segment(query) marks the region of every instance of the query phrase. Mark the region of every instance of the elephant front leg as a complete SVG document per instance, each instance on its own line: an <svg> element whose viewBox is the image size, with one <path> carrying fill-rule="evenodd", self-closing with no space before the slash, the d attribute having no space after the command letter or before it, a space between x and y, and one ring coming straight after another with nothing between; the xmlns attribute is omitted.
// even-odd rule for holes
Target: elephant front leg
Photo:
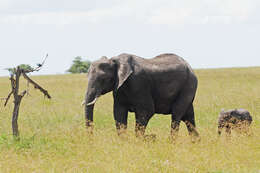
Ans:
<svg viewBox="0 0 260 173"><path fill-rule="evenodd" d="M218 127L218 135L220 136L222 132L222 130L224 126L221 124L219 124Z"/></svg>
<svg viewBox="0 0 260 173"><path fill-rule="evenodd" d="M151 117L152 116L147 116L147 114L143 113L144 114L140 113L136 113L135 115L136 119L136 123L135 130L136 137L144 137L146 127Z"/></svg>
<svg viewBox="0 0 260 173"><path fill-rule="evenodd" d="M120 135L125 133L127 128L127 124L128 112L127 108L119 104L116 104L115 102L114 107L114 115L115 123L118 135L120 136Z"/></svg>
<svg viewBox="0 0 260 173"><path fill-rule="evenodd" d="M136 137L140 137L144 136L145 131L146 127L147 126L142 123L139 122L141 121L136 121L135 131Z"/></svg>
<svg viewBox="0 0 260 173"><path fill-rule="evenodd" d="M226 125L225 128L226 135L229 136L231 135L231 126L230 125Z"/></svg>

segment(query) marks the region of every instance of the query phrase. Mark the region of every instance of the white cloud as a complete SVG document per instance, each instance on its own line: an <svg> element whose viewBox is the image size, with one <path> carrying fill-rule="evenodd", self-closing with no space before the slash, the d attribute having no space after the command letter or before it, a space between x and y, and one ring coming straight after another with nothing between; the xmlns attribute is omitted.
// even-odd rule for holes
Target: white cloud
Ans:
<svg viewBox="0 0 260 173"><path fill-rule="evenodd" d="M246 22L252 18L256 17L252 15L257 12L257 7L260 4L255 0L217 0L219 1L209 0L193 1L193 3L187 0L184 0L179 3L170 3L166 6L164 6L156 10L153 14L149 19L149 23L160 24L201 24L212 23L214 24L219 23L224 24L237 23L241 23ZM260 16L258 12L258 19Z"/></svg>
<svg viewBox="0 0 260 173"><path fill-rule="evenodd" d="M62 24L73 24L85 22L95 22L99 20L100 16L102 16L107 12L103 11L97 11L93 12L44 12L40 13L22 14L8 15L4 16L0 16L0 23L9 24L54 24L58 25Z"/></svg>
<svg viewBox="0 0 260 173"><path fill-rule="evenodd" d="M153 24L166 24L170 25L187 24L196 24L219 23L223 24L238 23L242 23L254 20L259 20L260 16L257 10L259 4L257 0L199 0L195 1L185 0L180 1L164 0L159 1L153 0L148 1L146 0L140 1L134 0L118 1L114 0L101 7L96 7L96 4L86 2L79 0L76 6L69 8L70 1L57 1L53 7L47 7L45 1L40 1L40 4L45 8L42 8L34 2L30 0L24 0L27 4L31 4L32 8L30 9L22 5L16 5L12 3L14 7L5 13L1 13L0 18L0 24L60 24L91 23L95 23L113 20L126 20L124 18L136 20L139 22ZM10 6L10 0L1 0L1 6ZM59 5L65 8L58 9ZM20 11L20 13L12 12L14 11ZM33 7L37 10L32 10Z"/></svg>
<svg viewBox="0 0 260 173"><path fill-rule="evenodd" d="M4 10L2 9L7 9L10 5L11 1L10 3L10 0L1 0L0 3L0 11Z"/></svg>
<svg viewBox="0 0 260 173"><path fill-rule="evenodd" d="M60 12L46 12L34 13L20 14L16 14L0 15L0 23L7 24L58 24L56 25L63 24L76 24L89 23L93 23L102 22L106 20L112 19L126 15L127 17L128 13L121 8L115 7L114 8L90 10L91 11L82 11Z"/></svg>

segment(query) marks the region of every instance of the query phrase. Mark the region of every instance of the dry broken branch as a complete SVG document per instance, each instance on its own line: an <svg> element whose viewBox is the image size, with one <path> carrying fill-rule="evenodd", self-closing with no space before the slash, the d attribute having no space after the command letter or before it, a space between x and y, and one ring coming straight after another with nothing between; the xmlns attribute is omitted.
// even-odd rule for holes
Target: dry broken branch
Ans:
<svg viewBox="0 0 260 173"><path fill-rule="evenodd" d="M8 78L11 80L11 84L12 90L11 91L6 98L1 98L1 100L5 100L4 107L6 106L11 96L14 92L15 88L15 78L14 80L13 75L10 76L12 77Z"/></svg>
<svg viewBox="0 0 260 173"><path fill-rule="evenodd" d="M4 106L6 106L10 98L13 93L13 89L8 95L6 99L5 97L5 101Z"/></svg>
<svg viewBox="0 0 260 173"><path fill-rule="evenodd" d="M48 92L48 91L44 89L39 85L27 76L27 74L23 72L22 74L27 81L33 85L35 89L39 89L46 97L47 95L47 98L51 99L51 97Z"/></svg>
<svg viewBox="0 0 260 173"><path fill-rule="evenodd" d="M28 92L25 90L19 95L22 97Z"/></svg>

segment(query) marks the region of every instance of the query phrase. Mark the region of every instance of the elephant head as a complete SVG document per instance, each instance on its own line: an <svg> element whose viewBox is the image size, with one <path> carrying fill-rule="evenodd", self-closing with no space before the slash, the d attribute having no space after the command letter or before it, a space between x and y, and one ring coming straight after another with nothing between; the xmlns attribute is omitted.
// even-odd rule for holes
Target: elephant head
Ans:
<svg viewBox="0 0 260 173"><path fill-rule="evenodd" d="M122 55L109 59L106 57L102 57L101 59L94 62L91 65L88 72L88 85L86 94L85 99L85 110L86 126L89 127L93 127L93 113L94 105L98 98L102 95L107 93L111 91L117 91L124 83L131 74L133 72L132 67L132 57L128 55Z"/></svg>

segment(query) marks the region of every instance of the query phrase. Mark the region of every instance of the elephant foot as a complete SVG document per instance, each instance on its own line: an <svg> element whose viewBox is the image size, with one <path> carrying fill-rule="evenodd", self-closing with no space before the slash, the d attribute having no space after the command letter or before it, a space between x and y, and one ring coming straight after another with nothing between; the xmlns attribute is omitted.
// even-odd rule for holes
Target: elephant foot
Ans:
<svg viewBox="0 0 260 173"><path fill-rule="evenodd" d="M201 140L200 136L196 136L192 135L191 138L191 142L193 143L197 143L201 141Z"/></svg>
<svg viewBox="0 0 260 173"><path fill-rule="evenodd" d="M93 135L93 129L89 128L86 130L88 135Z"/></svg>
<svg viewBox="0 0 260 173"><path fill-rule="evenodd" d="M93 122L91 121L86 121L86 126L87 134L93 135L91 134L93 134L94 126Z"/></svg>
<svg viewBox="0 0 260 173"><path fill-rule="evenodd" d="M169 142L173 144L175 144L177 140L178 136L179 135L170 135L169 138Z"/></svg>
<svg viewBox="0 0 260 173"><path fill-rule="evenodd" d="M129 140L129 136L127 132L125 130L125 132L120 134L119 136L118 134L118 138L123 141L128 141Z"/></svg>
<svg viewBox="0 0 260 173"><path fill-rule="evenodd" d="M117 130L117 133L120 138L126 138L128 134L127 135L127 130L125 129L119 129L121 130Z"/></svg>
<svg viewBox="0 0 260 173"><path fill-rule="evenodd" d="M155 142L156 138L156 134L151 134L149 135L144 135L144 141L149 142Z"/></svg>
<svg viewBox="0 0 260 173"><path fill-rule="evenodd" d="M198 132L194 129L193 131L189 133L189 134L191 138L191 142L194 143L200 142L201 139Z"/></svg>

